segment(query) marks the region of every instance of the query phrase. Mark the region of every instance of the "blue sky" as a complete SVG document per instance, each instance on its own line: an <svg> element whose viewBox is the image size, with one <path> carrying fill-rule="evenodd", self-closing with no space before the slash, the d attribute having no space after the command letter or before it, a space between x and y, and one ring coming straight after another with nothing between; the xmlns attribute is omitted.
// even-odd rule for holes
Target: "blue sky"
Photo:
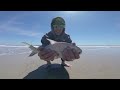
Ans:
<svg viewBox="0 0 120 90"><path fill-rule="evenodd" d="M65 19L66 23L66 33L69 34L73 42L74 42L78 45L120 45L120 11L0 11L0 44L20 45L22 44L21 42L25 41L32 44L37 45L41 44L41 40L42 36L51 30L50 24L52 19L53 18L59 16L63 17Z"/></svg>

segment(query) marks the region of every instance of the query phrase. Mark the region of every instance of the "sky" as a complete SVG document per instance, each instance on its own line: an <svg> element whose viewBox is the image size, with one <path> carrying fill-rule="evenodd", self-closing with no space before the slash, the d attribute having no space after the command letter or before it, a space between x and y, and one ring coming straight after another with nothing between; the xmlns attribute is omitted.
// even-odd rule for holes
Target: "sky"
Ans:
<svg viewBox="0 0 120 90"><path fill-rule="evenodd" d="M24 45L20 42L27 42L34 45L41 45L41 40L42 36L50 31L51 31L50 22L51 24L52 19L59 16L64 18L66 23L66 33L69 34L73 42L74 42L78 45L120 45L120 11L0 11L0 45Z"/></svg>

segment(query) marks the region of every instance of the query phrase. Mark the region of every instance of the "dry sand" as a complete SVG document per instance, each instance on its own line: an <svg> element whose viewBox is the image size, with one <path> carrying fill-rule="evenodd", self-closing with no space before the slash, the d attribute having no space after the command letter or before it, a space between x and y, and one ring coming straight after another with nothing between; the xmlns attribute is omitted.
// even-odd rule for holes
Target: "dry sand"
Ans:
<svg viewBox="0 0 120 90"><path fill-rule="evenodd" d="M51 66L51 70L50 68L46 69L45 66L46 62L42 60L41 61L37 55L36 55L32 57L28 57L29 54L10 55L6 55L0 56L0 79L37 79L120 79L120 57L119 52L120 54L120 48L106 48L108 49L98 50L100 49L90 50L84 49L82 55L81 53L81 58L72 62L67 62L69 63L73 66L72 67L68 67L62 68L64 67L60 66L61 60L59 59L57 59L52 62L54 64Z"/></svg>

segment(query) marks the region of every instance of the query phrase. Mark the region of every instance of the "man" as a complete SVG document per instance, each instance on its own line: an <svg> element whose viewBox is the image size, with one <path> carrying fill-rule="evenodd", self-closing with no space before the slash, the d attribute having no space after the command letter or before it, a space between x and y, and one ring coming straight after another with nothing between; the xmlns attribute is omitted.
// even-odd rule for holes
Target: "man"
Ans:
<svg viewBox="0 0 120 90"><path fill-rule="evenodd" d="M48 38L58 42L63 42L72 43L72 41L69 35L65 33L65 20L61 17L56 17L55 19L54 17L51 23L51 31L44 35L41 40L42 45L43 46L38 48L41 52L38 53L38 56L41 57L39 58L44 60L47 61L47 64L51 64L50 60L51 61L54 60L54 57L57 56L57 52L56 52L52 50L45 49L44 47L50 44L50 42L46 39ZM68 47L61 53L63 54L63 58L61 58L62 62L61 64L65 66L69 66L67 67L71 66L64 61L71 61L75 59L79 59L80 58L79 54L76 50L72 49L69 47ZM74 44L75 46L75 43Z"/></svg>

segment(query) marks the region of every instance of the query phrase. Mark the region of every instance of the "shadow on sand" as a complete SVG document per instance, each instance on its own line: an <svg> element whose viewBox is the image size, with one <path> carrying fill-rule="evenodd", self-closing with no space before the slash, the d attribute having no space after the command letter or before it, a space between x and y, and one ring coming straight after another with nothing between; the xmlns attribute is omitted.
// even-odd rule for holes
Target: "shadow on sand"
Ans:
<svg viewBox="0 0 120 90"><path fill-rule="evenodd" d="M22 79L69 79L69 75L67 71L64 67L59 64L50 64L52 65L48 68L46 68L46 64L45 64L41 66L37 69L31 72L26 76Z"/></svg>

